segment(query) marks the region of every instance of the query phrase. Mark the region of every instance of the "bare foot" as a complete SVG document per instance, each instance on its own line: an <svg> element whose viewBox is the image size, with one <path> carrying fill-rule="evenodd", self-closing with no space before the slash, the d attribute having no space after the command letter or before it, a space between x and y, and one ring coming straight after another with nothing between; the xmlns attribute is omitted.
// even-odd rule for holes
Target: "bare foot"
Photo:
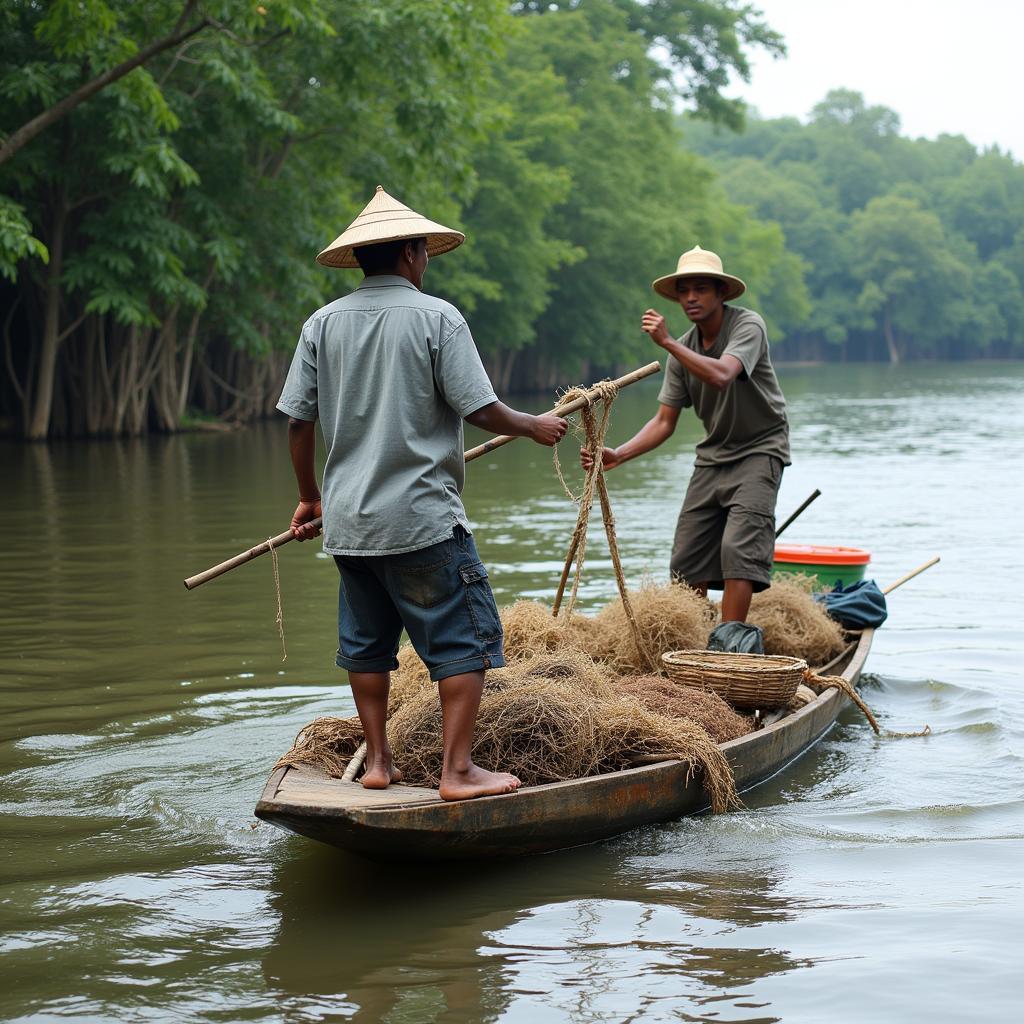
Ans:
<svg viewBox="0 0 1024 1024"><path fill-rule="evenodd" d="M462 772L450 771L443 773L438 794L446 801L470 799L488 795L496 795L513 792L521 786L521 780L510 773L486 771L471 763L468 769Z"/></svg>
<svg viewBox="0 0 1024 1024"><path fill-rule="evenodd" d="M400 782L403 774L394 765L390 758L376 760L374 764L365 770L359 781L364 788L371 789L383 789L392 783Z"/></svg>

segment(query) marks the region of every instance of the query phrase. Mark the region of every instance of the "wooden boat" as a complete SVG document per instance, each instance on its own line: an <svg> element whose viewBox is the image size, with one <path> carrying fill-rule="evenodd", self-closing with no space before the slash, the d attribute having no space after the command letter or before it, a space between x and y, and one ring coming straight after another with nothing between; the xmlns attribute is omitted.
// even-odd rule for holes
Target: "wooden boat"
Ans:
<svg viewBox="0 0 1024 1024"><path fill-rule="evenodd" d="M441 801L436 790L401 784L379 791L366 790L358 783L338 780L313 769L288 767L276 770L269 779L255 810L256 816L281 828L361 855L398 860L493 858L549 852L610 838L638 827L704 811L710 804L699 777L689 779L685 762L667 761L591 777L523 788L514 793L455 802ZM733 768L737 790L743 792L769 779L805 753L830 730L849 699L837 689L829 689L798 711L767 721L763 728L720 745ZM855 687L871 646L873 630L867 629L852 638L845 652L818 672L842 676Z"/></svg>

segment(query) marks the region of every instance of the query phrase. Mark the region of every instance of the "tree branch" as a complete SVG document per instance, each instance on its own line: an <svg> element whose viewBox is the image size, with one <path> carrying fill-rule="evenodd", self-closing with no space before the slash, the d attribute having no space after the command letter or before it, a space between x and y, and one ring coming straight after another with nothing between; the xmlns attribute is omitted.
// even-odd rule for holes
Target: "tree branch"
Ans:
<svg viewBox="0 0 1024 1024"><path fill-rule="evenodd" d="M154 42L127 60L97 77L14 131L0 146L0 164L4 163L31 140L104 88L123 77L161 52L178 45L212 24L205 18L190 28L177 31ZM180 26L195 5L195 0L189 0L179 24Z"/></svg>

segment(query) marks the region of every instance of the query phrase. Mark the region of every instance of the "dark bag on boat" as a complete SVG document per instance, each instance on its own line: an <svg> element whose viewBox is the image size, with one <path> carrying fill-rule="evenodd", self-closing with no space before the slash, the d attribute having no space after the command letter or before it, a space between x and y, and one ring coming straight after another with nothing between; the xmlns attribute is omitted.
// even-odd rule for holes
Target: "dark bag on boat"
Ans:
<svg viewBox="0 0 1024 1024"><path fill-rule="evenodd" d="M857 629L882 626L887 617L886 598L874 580L861 580L844 587L838 579L832 591L813 595L815 600L823 604L829 616L848 629Z"/></svg>
<svg viewBox="0 0 1024 1024"><path fill-rule="evenodd" d="M761 628L747 623L736 621L720 623L711 633L708 640L707 650L734 653L764 654L763 635Z"/></svg>

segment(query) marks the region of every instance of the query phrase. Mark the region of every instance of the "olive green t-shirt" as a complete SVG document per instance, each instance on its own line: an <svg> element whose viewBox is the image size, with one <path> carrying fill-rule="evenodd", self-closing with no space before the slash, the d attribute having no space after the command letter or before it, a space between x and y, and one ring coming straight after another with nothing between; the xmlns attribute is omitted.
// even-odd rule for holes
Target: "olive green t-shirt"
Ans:
<svg viewBox="0 0 1024 1024"><path fill-rule="evenodd" d="M784 398L770 360L766 328L761 316L749 309L726 305L720 333L710 349L703 348L698 326L694 325L680 340L679 344L708 357L719 358L727 354L738 358L743 368L738 376L723 392L715 389L687 371L673 355L668 357L662 387L658 397L659 403L674 408L693 407L705 428L706 436L696 447L696 466L711 466L729 463L753 454L766 454L780 458L785 466L790 464L789 430Z"/></svg>

